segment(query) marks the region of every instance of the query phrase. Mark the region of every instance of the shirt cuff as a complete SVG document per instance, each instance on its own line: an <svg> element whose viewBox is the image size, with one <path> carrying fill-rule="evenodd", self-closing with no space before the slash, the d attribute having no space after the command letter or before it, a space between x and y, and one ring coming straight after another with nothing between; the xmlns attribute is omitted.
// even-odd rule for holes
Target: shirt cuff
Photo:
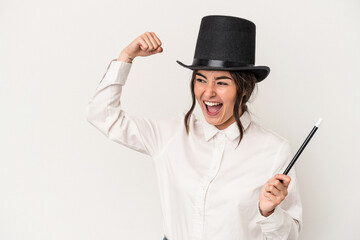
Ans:
<svg viewBox="0 0 360 240"><path fill-rule="evenodd" d="M284 221L285 216L284 215L284 210L279 206L275 207L274 212L270 215L267 217L263 217L265 216L261 215L259 207L259 200L257 205L258 207L257 216L258 214L256 223L259 224L262 230L262 232L270 232L279 229L282 225Z"/></svg>
<svg viewBox="0 0 360 240"><path fill-rule="evenodd" d="M132 65L132 63L122 62L123 61L118 61L115 59L113 59L110 63L104 77L103 76L102 82L107 82L116 83L121 85L125 85L126 81Z"/></svg>

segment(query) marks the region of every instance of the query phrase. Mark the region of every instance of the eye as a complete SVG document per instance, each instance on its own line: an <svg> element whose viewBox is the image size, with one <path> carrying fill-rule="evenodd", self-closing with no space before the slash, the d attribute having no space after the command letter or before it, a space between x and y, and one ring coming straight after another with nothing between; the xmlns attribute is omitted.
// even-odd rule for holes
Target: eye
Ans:
<svg viewBox="0 0 360 240"><path fill-rule="evenodd" d="M218 84L223 85L229 85L227 83L223 82L218 82Z"/></svg>
<svg viewBox="0 0 360 240"><path fill-rule="evenodd" d="M196 81L201 82L206 82L202 79L196 79Z"/></svg>

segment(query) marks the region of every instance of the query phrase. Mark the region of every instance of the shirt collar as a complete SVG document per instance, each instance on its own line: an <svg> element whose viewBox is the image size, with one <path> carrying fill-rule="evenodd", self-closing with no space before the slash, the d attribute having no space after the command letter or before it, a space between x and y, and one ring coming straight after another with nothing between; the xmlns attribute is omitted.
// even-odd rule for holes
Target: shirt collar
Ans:
<svg viewBox="0 0 360 240"><path fill-rule="evenodd" d="M215 135L220 132L224 133L227 137L229 140L233 140L237 138L240 134L237 126L236 121L226 128L227 129L220 130L213 125L209 124L206 120L202 113L200 118L201 124L203 128L204 134L204 138L207 142L208 141ZM244 132L247 128L251 122L251 118L250 114L246 111L245 111L240 118L240 120L244 128Z"/></svg>

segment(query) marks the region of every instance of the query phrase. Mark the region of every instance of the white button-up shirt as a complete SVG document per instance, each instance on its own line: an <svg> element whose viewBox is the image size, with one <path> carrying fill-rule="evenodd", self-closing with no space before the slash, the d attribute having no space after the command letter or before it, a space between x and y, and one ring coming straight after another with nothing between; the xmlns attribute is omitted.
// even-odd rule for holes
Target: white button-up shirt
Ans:
<svg viewBox="0 0 360 240"><path fill-rule="evenodd" d="M290 146L287 140L273 132L262 127L252 120L248 112L244 112L240 119L245 129L244 136L239 146L235 148L239 139L239 131L235 122L224 130L220 130L209 124L202 115L196 116L193 112L189 124L189 135L186 134L184 123L185 112L175 116L153 119L131 116L123 109L120 100L122 91L133 63L120 62L113 59L107 69L87 107L87 120L108 138L118 143L134 150L148 155L152 158L155 165L164 220L164 235L170 240L220 240L283 239L297 239L302 223L302 208L296 180L295 169L291 170L289 175L292 180L288 188L288 195L269 217L264 217L260 214L258 206L259 193L263 185L277 173L281 173L286 167L290 160Z"/></svg>

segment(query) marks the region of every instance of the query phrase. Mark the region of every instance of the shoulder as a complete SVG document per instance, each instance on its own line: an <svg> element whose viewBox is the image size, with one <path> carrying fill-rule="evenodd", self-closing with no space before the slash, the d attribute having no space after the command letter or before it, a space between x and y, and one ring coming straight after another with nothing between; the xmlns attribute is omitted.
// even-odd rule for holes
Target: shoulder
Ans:
<svg viewBox="0 0 360 240"><path fill-rule="evenodd" d="M192 112L192 113L189 117L188 121L189 123L189 127L193 127L201 123L201 118L200 118L195 114L197 113ZM184 126L186 114L187 114L188 110L183 109L182 112L181 112L177 115L178 119L180 119L183 123Z"/></svg>
<svg viewBox="0 0 360 240"><path fill-rule="evenodd" d="M283 171L284 166L288 161L291 154L291 147L290 143L287 139L276 132L259 124L259 123L252 121L249 129L251 133L252 138L251 145L257 145L256 149L259 153L264 154L269 161L272 171L273 174Z"/></svg>
<svg viewBox="0 0 360 240"><path fill-rule="evenodd" d="M188 136L186 137L190 137L191 136L197 138L203 138L204 133L203 130L203 122L204 120L202 115L195 112L191 112L193 113L190 115L189 114L188 125L189 132L190 133L186 134L185 119L188 110L182 109L184 110L180 113L178 115L181 121L181 127L179 127L181 132L182 132Z"/></svg>
<svg viewBox="0 0 360 240"><path fill-rule="evenodd" d="M145 133L149 135L158 137L166 141L166 139L171 138L175 133L179 131L179 126L180 128L183 121L181 115L176 113L169 115L158 115L154 117L147 117L136 115L127 116L136 124L139 131L145 134Z"/></svg>
<svg viewBox="0 0 360 240"><path fill-rule="evenodd" d="M287 139L276 132L268 128L267 128L260 124L254 121L252 121L249 127L249 135L266 146L271 147L284 147L289 148L290 146L288 139Z"/></svg>

